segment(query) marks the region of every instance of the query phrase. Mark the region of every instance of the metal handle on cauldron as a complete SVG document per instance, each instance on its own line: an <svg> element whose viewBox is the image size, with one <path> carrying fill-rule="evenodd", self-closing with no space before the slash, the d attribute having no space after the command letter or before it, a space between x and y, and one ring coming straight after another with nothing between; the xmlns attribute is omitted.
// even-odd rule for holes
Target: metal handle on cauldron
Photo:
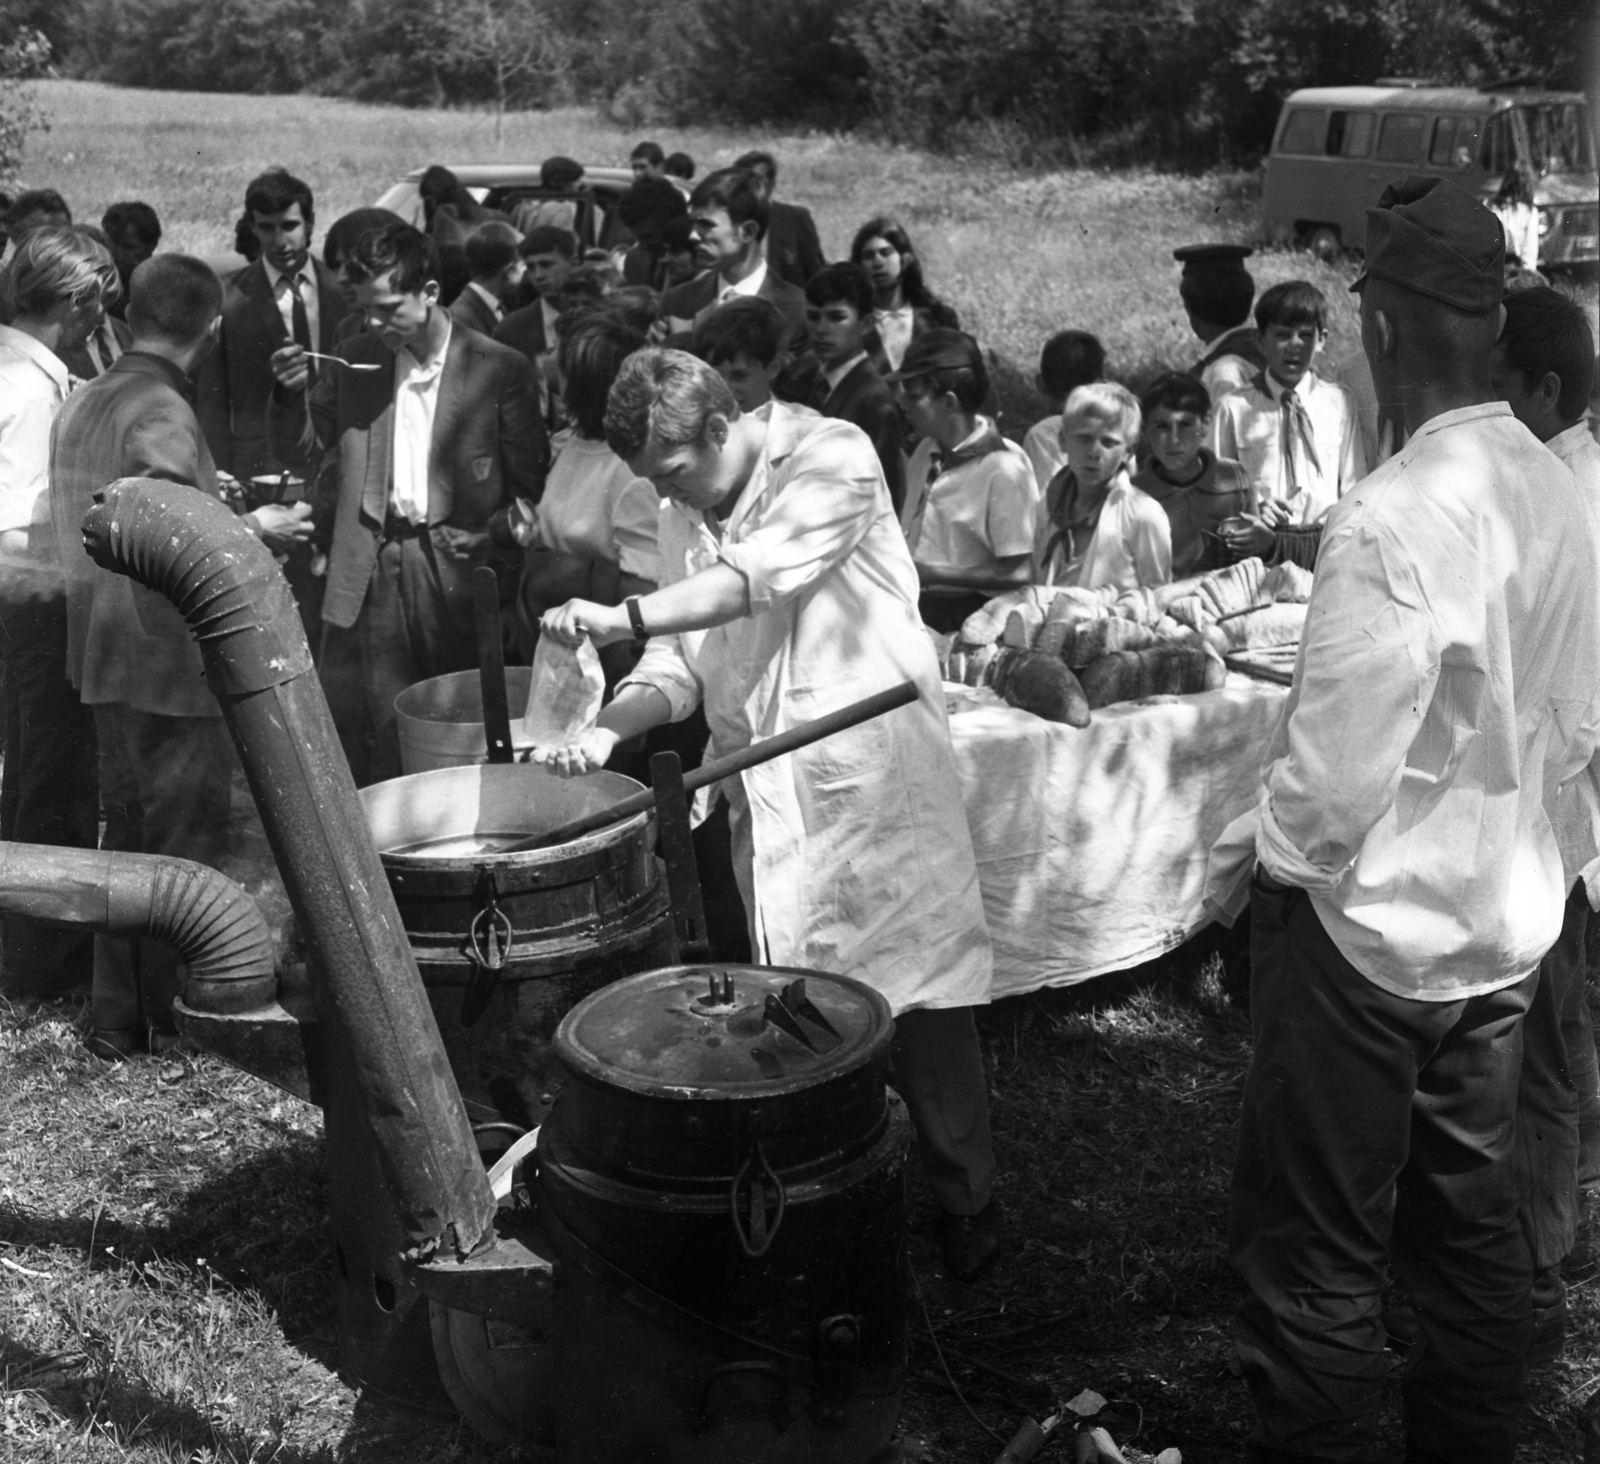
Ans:
<svg viewBox="0 0 1600 1464"><path fill-rule="evenodd" d="M696 1419L701 1432L708 1432L711 1426L710 1412L711 1394L715 1384L727 1377L738 1375L755 1375L765 1377L777 1383L773 1422L780 1433L786 1432L791 1422L788 1406L789 1379L772 1363L760 1361L740 1361L719 1366L707 1375L701 1387L695 1409Z"/></svg>
<svg viewBox="0 0 1600 1464"><path fill-rule="evenodd" d="M493 568L485 565L475 568L472 578L475 600L475 619L481 691L488 762L493 763L510 763L514 757L506 682L499 603L498 579Z"/></svg>
<svg viewBox="0 0 1600 1464"><path fill-rule="evenodd" d="M473 968L463 992L460 1017L463 1026L470 1027L482 1016L507 963L516 935L515 927L497 902L497 889L494 870L489 864L479 866L479 885L483 901L469 923L463 950Z"/></svg>
<svg viewBox="0 0 1600 1464"><path fill-rule="evenodd" d="M796 726L723 758L701 766L684 777L683 784L686 794L727 778L913 702L918 698L917 684L907 681L809 722ZM624 820L654 807L654 794L645 789L599 811L495 850L497 854L527 852L560 844Z"/></svg>
<svg viewBox="0 0 1600 1464"><path fill-rule="evenodd" d="M741 1249L747 1258L757 1259L765 1255L776 1238L786 1211L787 1197L782 1178L772 1169L757 1137L752 1140L750 1152L734 1177L729 1192L729 1210L732 1226ZM748 1175L750 1179L750 1196L748 1230L740 1219L739 1190ZM776 1193L776 1214L768 1228L764 1181L769 1181ZM751 1175L752 1165L759 1161L760 1173Z"/></svg>

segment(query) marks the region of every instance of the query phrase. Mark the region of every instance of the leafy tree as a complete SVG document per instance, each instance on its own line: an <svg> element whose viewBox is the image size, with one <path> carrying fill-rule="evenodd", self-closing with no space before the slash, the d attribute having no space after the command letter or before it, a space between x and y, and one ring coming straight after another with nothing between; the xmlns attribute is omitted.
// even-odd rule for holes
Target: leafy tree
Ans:
<svg viewBox="0 0 1600 1464"><path fill-rule="evenodd" d="M504 112L509 104L545 102L550 87L561 73L573 49L571 41L557 30L541 0L457 0L443 9L447 42L439 66L453 95L481 95L486 91L495 111L495 144L501 144Z"/></svg>
<svg viewBox="0 0 1600 1464"><path fill-rule="evenodd" d="M31 92L24 83L32 78L52 74L52 55L50 43L41 31L31 26L6 26L7 34L0 41L0 178L10 182L18 172L27 139L32 132L47 128L48 123Z"/></svg>

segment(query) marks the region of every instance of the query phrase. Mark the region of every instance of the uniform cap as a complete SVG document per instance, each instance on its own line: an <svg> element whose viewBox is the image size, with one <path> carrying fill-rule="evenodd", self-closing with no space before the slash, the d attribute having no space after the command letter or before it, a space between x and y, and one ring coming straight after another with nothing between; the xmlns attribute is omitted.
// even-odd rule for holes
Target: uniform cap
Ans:
<svg viewBox="0 0 1600 1464"><path fill-rule="evenodd" d="M1488 208L1461 188L1442 179L1413 175L1384 189L1375 207L1367 208L1366 266L1351 289L1358 290L1368 277L1377 278L1471 314L1484 314L1498 306L1503 298L1506 251L1502 224Z"/></svg>
<svg viewBox="0 0 1600 1464"><path fill-rule="evenodd" d="M947 328L935 328L914 337L908 346L899 369L888 374L884 379L890 382L902 381L946 370L984 370L981 350L974 338L961 331Z"/></svg>
<svg viewBox="0 0 1600 1464"><path fill-rule="evenodd" d="M1185 274L1244 271L1243 261L1254 253L1252 246L1230 243L1211 243L1183 246L1173 251L1174 258L1183 263Z"/></svg>

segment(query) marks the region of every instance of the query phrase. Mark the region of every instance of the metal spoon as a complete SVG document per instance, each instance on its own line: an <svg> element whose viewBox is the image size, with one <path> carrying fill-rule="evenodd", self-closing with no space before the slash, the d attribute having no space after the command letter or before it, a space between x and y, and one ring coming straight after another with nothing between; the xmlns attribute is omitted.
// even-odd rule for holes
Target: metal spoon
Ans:
<svg viewBox="0 0 1600 1464"><path fill-rule="evenodd" d="M334 362L354 371L363 372L372 372L380 370L381 366L376 363L354 363L337 356L307 350L303 352L305 356L316 359Z"/></svg>

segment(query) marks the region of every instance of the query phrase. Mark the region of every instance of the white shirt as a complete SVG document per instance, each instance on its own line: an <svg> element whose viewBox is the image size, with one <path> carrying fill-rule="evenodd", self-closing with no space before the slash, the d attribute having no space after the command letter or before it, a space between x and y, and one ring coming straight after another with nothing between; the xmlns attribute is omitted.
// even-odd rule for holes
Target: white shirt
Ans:
<svg viewBox="0 0 1600 1464"><path fill-rule="evenodd" d="M1031 466L1021 448L1000 436L993 420L981 416L973 433L946 456L931 437L922 438L913 451L907 469L902 521L914 560L934 569L1001 574L1000 560L1032 552L1040 495ZM971 454L972 448L992 443L992 450Z"/></svg>
<svg viewBox="0 0 1600 1464"><path fill-rule="evenodd" d="M58 357L30 334L0 324L0 593L9 599L59 597L65 593L48 493L51 427L69 392L69 372Z"/></svg>
<svg viewBox="0 0 1600 1464"><path fill-rule="evenodd" d="M768 269L766 261L762 259L748 276L736 283L730 284L723 282L719 276L717 302L721 304L740 297L754 297L758 295L767 277Z"/></svg>
<svg viewBox="0 0 1600 1464"><path fill-rule="evenodd" d="M1068 585L1090 590L1110 586L1125 590L1168 584L1172 577L1171 522L1166 512L1154 498L1133 485L1125 464L1117 471L1095 522L1094 532L1081 556L1073 559L1070 536L1064 536L1057 551L1050 548L1060 528L1050 514L1048 486L1039 507L1033 554L1032 578L1035 583Z"/></svg>
<svg viewBox="0 0 1600 1464"><path fill-rule="evenodd" d="M603 440L583 438L568 428L553 438L554 459L536 510L539 541L550 549L617 564L622 572L658 584L660 577L657 544L662 501L650 480L635 477Z"/></svg>
<svg viewBox="0 0 1600 1464"><path fill-rule="evenodd" d="M1224 911L1242 908L1252 852L1272 877L1308 891L1317 915L1342 954L1373 984L1404 998L1446 1002L1498 989L1526 977L1558 936L1568 887L1552 819L1558 788L1587 770L1600 742L1600 543L1595 517L1568 471L1498 402L1446 412L1426 422L1406 446L1334 507L1327 520L1293 686L1264 763L1264 786L1258 807L1231 825L1212 852L1206 902Z"/></svg>
<svg viewBox="0 0 1600 1464"><path fill-rule="evenodd" d="M1222 396L1247 386L1257 372L1257 366L1248 357L1225 351L1198 371L1199 379L1206 388L1214 407ZM1232 328L1208 344L1207 354L1235 334L1249 335L1253 333L1249 324Z"/></svg>
<svg viewBox="0 0 1600 1464"><path fill-rule="evenodd" d="M1042 492L1066 463L1066 455L1061 443L1061 414L1053 414L1037 422L1025 435L1022 446L1033 468L1037 485Z"/></svg>
<svg viewBox="0 0 1600 1464"><path fill-rule="evenodd" d="M1544 445L1568 467L1593 508L1600 513L1600 445L1590 433L1588 420L1581 420L1548 440Z"/></svg>
<svg viewBox="0 0 1600 1464"><path fill-rule="evenodd" d="M908 304L895 309L875 309L872 313L872 318L885 354L893 370L898 370L911 341L914 328L914 308Z"/></svg>
<svg viewBox="0 0 1600 1464"><path fill-rule="evenodd" d="M829 392L836 390L839 385L855 368L858 364L868 359L864 351L858 353L847 361L840 365L824 372L824 376Z"/></svg>
<svg viewBox="0 0 1600 1464"><path fill-rule="evenodd" d="M311 349L318 350L319 306L317 282L314 267L308 255L295 276L300 282L300 294L305 307ZM291 276L281 271L263 256L262 261L289 339L294 339L293 318L294 291L289 282Z"/></svg>
<svg viewBox="0 0 1600 1464"><path fill-rule="evenodd" d="M490 310L493 317L497 322L504 317L505 309L500 299L492 292L475 281L469 281L467 287L475 292Z"/></svg>
<svg viewBox="0 0 1600 1464"><path fill-rule="evenodd" d="M429 471L433 430L443 368L453 325L447 312L441 312L446 324L445 334L432 361L423 366L409 349L401 349L396 358L395 403L390 511L417 524L427 522L429 498Z"/></svg>
<svg viewBox="0 0 1600 1464"><path fill-rule="evenodd" d="M1354 398L1347 388L1308 372L1295 389L1310 421L1316 460L1312 461L1297 438L1291 443L1296 490L1291 492L1280 436L1282 398L1288 388L1265 372L1266 394L1252 383L1223 397L1213 408L1210 448L1217 457L1237 459L1260 499L1284 503L1297 524L1315 523L1337 499L1367 472Z"/></svg>
<svg viewBox="0 0 1600 1464"><path fill-rule="evenodd" d="M86 350L96 370L95 375L102 375L124 352L111 319L108 315L103 318L99 326L86 342Z"/></svg>
<svg viewBox="0 0 1600 1464"><path fill-rule="evenodd" d="M715 629L652 638L629 679L659 689L679 720L703 700L716 757L909 679L919 687L917 702L727 781L736 868L760 961L852 975L879 989L896 1012L987 1002L993 966L971 839L960 798L937 662L917 612L918 581L870 440L860 428L774 403L762 408L770 424L757 467L718 534L700 512L668 503L661 515L661 580L670 585L721 561L739 572L748 585L749 612Z"/></svg>

